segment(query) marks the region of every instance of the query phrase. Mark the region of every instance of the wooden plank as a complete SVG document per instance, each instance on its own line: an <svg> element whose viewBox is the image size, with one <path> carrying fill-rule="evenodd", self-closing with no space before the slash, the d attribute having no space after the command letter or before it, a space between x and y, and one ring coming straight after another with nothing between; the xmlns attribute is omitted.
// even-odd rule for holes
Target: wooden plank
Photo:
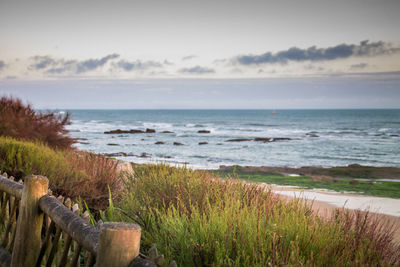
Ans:
<svg viewBox="0 0 400 267"><path fill-rule="evenodd" d="M39 201L40 208L51 218L51 220L65 232L72 237L72 239L76 241L81 244L83 248L89 251L95 255L97 255L97 251L99 239L99 230L89 223L82 218L78 216L68 209L61 203L58 200L47 195L44 195Z"/></svg>
<svg viewBox="0 0 400 267"><path fill-rule="evenodd" d="M0 175L0 190L16 197L19 199L21 199L22 195L23 185L20 184L9 179L2 175Z"/></svg>

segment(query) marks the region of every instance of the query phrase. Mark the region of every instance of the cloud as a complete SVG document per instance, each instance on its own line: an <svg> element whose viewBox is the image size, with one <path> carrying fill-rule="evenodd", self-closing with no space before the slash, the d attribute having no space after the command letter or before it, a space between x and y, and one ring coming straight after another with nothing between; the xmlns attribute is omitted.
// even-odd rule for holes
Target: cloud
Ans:
<svg viewBox="0 0 400 267"><path fill-rule="evenodd" d="M74 60L70 60L66 61L62 60L59 60L53 67L48 69L46 72L50 74L54 74L73 73L77 73L77 69L78 61Z"/></svg>
<svg viewBox="0 0 400 267"><path fill-rule="evenodd" d="M230 60L227 59L217 59L213 61L214 62L212 63L217 65L226 63L226 62Z"/></svg>
<svg viewBox="0 0 400 267"><path fill-rule="evenodd" d="M90 71L94 70L105 65L109 61L117 58L120 56L117 54L111 54L106 56L99 59L89 59L81 61L75 60L67 60L58 58L54 58L48 55L44 56L35 56L30 59L34 62L27 68L30 70L43 70L47 73L52 74L57 74L70 73L79 74Z"/></svg>
<svg viewBox="0 0 400 267"><path fill-rule="evenodd" d="M350 69L363 69L367 67L369 65L365 63L360 63L358 64L354 64L350 66Z"/></svg>
<svg viewBox="0 0 400 267"><path fill-rule="evenodd" d="M183 68L178 71L181 73L198 74L204 74L215 73L215 70L211 68L203 67L199 66L196 66L188 68Z"/></svg>
<svg viewBox="0 0 400 267"><path fill-rule="evenodd" d="M115 66L122 69L126 71L143 70L151 68L159 68L163 67L163 64L172 64L168 62L161 63L153 61L142 61L138 60L130 62L125 60L121 60L114 64L114 66Z"/></svg>
<svg viewBox="0 0 400 267"><path fill-rule="evenodd" d="M182 57L182 61L184 61L192 59L198 57L195 55L190 55Z"/></svg>
<svg viewBox="0 0 400 267"><path fill-rule="evenodd" d="M232 58L231 63L235 64L246 65L273 64L277 63L286 64L290 61L300 62L307 61L320 61L342 59L352 57L371 56L375 56L400 52L400 47L392 47L391 44L382 41L374 42L370 42L366 40L356 44L340 44L332 47L324 48L318 48L314 46L304 49L293 47L287 50L283 50L276 53L269 52L259 55L243 55Z"/></svg>
<svg viewBox="0 0 400 267"><path fill-rule="evenodd" d="M119 57L119 55L117 54L111 54L99 59L89 59L78 63L77 68L77 73L80 73L88 71L93 70L106 64L108 61Z"/></svg>
<svg viewBox="0 0 400 267"><path fill-rule="evenodd" d="M322 71L326 69L324 67L311 64L307 64L309 65L305 65L304 68L306 70L313 70Z"/></svg>
<svg viewBox="0 0 400 267"><path fill-rule="evenodd" d="M244 73L242 72L244 71L239 68L234 68L230 70L230 73L239 74Z"/></svg>
<svg viewBox="0 0 400 267"><path fill-rule="evenodd" d="M29 69L39 70L44 69L50 66L53 66L58 64L58 60L51 58L53 57L47 56L35 56L31 58L34 60L34 63L29 66Z"/></svg>
<svg viewBox="0 0 400 267"><path fill-rule="evenodd" d="M6 65L4 61L0 60L0 72Z"/></svg>

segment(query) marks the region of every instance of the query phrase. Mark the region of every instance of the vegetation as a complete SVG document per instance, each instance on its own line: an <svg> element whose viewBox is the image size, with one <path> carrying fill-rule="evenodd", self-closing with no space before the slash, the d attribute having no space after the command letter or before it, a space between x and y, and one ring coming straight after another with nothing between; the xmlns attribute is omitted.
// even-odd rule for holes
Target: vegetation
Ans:
<svg viewBox="0 0 400 267"><path fill-rule="evenodd" d="M62 194L74 199L81 198L92 208L98 210L106 207L108 202L108 187L115 193L120 191L120 180L117 168L117 162L99 155L86 152L75 151L71 147L74 141L68 134L65 126L70 123L70 118L68 113L64 116L50 112L44 113L35 111L30 105L23 104L21 100L16 98L2 96L0 100L0 169L16 177L22 177L33 174L39 174L45 176L49 179L51 189L56 194Z"/></svg>
<svg viewBox="0 0 400 267"><path fill-rule="evenodd" d="M62 117L52 114L36 113L29 105L25 106L17 99L2 97L0 101L0 169L18 177L33 174L48 176L53 193L84 200L88 207L97 210L103 220L136 222L142 227L142 249L148 249L155 244L166 257L166 263L174 259L182 266L304 266L364 266L389 265L398 266L400 262L400 247L392 242L393 226L370 217L368 213L336 210L330 218L320 218L305 201L299 199L282 200L276 195L253 184L245 184L238 180L220 178L206 171L195 171L185 168L175 168L164 165L147 165L137 166L132 173L121 176L117 169L117 162L102 156L70 149L73 140L66 135L65 125L69 124L69 116ZM263 181L283 181L287 184L294 182L311 185L308 177L294 178L262 174L244 177L242 173L241 178ZM92 216L91 220L94 224L96 219ZM356 190L353 182L351 190Z"/></svg>
<svg viewBox="0 0 400 267"><path fill-rule="evenodd" d="M255 185L246 185L239 181L230 179L224 181L212 176L208 172L194 171L184 168L174 168L163 165L143 165L135 168L135 175L126 177L123 197L114 210L112 217L117 220L128 220L142 225L142 245L148 247L155 243L168 260L175 258L180 266L242 266L295 265L339 266L400 264L399 248L391 244L392 228L378 221L372 221L366 213L337 210L330 219L319 218L312 210L310 206L301 200L283 201L271 192L266 192ZM119 218L114 214L119 211Z"/></svg>
<svg viewBox="0 0 400 267"><path fill-rule="evenodd" d="M7 137L0 137L0 169L16 177L22 177L33 174L39 174L45 176L49 179L50 187L56 195L61 194L74 199L80 198L88 203L89 207L96 209L101 209L106 207L108 203L108 186L115 193L120 190L120 184L119 173L117 169L117 162L106 158L102 156L84 152L76 152L72 150L54 150L45 145L31 142L20 141Z"/></svg>
<svg viewBox="0 0 400 267"><path fill-rule="evenodd" d="M44 143L53 148L70 148L74 140L67 135L68 131L64 127L70 123L70 117L68 113L64 116L55 114L50 112L47 113L37 112L29 105L23 104L21 100L15 98L2 96L0 99L0 136L6 136L13 137L20 140L27 140Z"/></svg>
<svg viewBox="0 0 400 267"><path fill-rule="evenodd" d="M327 189L339 192L356 192L360 194L383 197L400 198L400 182L380 181L360 181L352 179L330 179L327 177L321 177L321 179L317 179L305 176L294 177L277 174L272 174L257 172L259 173L237 172L216 172L223 177L229 177L233 176L240 179L256 182L262 182L270 184L296 186L308 189L314 189L316 188Z"/></svg>
<svg viewBox="0 0 400 267"><path fill-rule="evenodd" d="M220 166L219 171L230 172L253 174L254 173L274 174L291 173L300 174L304 176L327 176L337 178L352 178L375 179L398 179L400 176L400 168L391 167L366 166L357 164L351 164L347 166L328 167L330 168L311 166L305 166L298 168L283 167L263 166L241 166L237 165L229 166Z"/></svg>
<svg viewBox="0 0 400 267"><path fill-rule="evenodd" d="M321 173L335 177L343 177L362 178L366 178L373 179L378 177L381 178L396 178L400 177L400 168L388 167L364 166L356 164L351 164L351 165L344 167L321 168Z"/></svg>

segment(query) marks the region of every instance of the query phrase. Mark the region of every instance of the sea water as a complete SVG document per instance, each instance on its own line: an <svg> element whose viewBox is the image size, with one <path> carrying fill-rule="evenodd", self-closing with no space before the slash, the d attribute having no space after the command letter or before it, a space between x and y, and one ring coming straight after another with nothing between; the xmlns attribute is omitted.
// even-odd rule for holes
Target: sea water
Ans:
<svg viewBox="0 0 400 267"><path fill-rule="evenodd" d="M164 162L175 165L184 164L194 168L217 168L221 165L281 166L297 167L304 166L342 166L353 164L400 167L400 109L395 110L277 110L273 112L269 110L70 110L72 123L68 128L72 137L82 139L74 145L79 149L99 153L114 153L123 152L131 156L116 158L137 163L154 162ZM155 129L156 133L124 134L104 134L104 132L117 129L126 130L134 129L145 130L147 128ZM267 142L250 141L236 142L226 142L231 139L253 139L258 137L265 138L291 138L286 140ZM207 130L211 133L199 133L198 130ZM183 143L178 147L174 142ZM173 133L160 133L167 130ZM199 145L200 141L208 144ZM165 144L154 144L161 141Z"/></svg>

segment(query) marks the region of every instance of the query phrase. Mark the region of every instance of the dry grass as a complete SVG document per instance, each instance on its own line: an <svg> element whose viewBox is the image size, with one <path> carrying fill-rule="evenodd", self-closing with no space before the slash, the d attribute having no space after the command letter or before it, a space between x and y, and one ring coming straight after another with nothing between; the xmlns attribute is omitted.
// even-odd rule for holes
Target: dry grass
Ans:
<svg viewBox="0 0 400 267"><path fill-rule="evenodd" d="M69 151L71 152L64 152L64 154L73 169L84 172L87 175L85 179L74 185L74 188L68 188L68 191L64 194L68 196L79 197L88 203L89 207L98 211L106 208L108 204L109 191L113 192L113 196L117 197L122 189L120 170L118 170L118 162L100 155L81 151L78 153Z"/></svg>

